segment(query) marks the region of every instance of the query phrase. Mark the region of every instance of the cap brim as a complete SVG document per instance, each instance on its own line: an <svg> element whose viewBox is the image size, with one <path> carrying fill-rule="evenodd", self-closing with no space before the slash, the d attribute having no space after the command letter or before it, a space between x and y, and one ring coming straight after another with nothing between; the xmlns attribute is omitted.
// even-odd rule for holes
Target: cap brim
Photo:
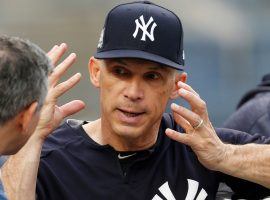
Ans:
<svg viewBox="0 0 270 200"><path fill-rule="evenodd" d="M163 64L172 68L183 71L184 70L184 66L174 62L170 60L157 55L142 51L138 50L109 50L111 51L98 52L93 56L96 58L102 59L111 58L137 58L144 59L156 62L162 64Z"/></svg>

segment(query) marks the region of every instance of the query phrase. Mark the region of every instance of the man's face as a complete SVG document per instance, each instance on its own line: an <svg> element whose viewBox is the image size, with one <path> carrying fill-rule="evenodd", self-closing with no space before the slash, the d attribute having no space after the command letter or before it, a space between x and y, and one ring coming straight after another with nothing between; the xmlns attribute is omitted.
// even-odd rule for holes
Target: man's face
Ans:
<svg viewBox="0 0 270 200"><path fill-rule="evenodd" d="M166 107L167 102L175 88L175 79L177 72L171 68L165 67L157 63L138 59L118 59L94 60L99 70L96 74L97 80L95 86L100 88L101 114L102 122L102 126L105 126L105 130L108 130L121 137L132 138L137 138L158 129L162 115Z"/></svg>
<svg viewBox="0 0 270 200"><path fill-rule="evenodd" d="M34 108L28 108L24 110L20 113L13 119L9 121L2 127L1 126L2 131L8 131L8 134L4 135L5 139L4 143L2 140L2 142L0 152L1 155L11 155L17 153L26 143L33 133L34 132L39 120L40 116L40 111L35 112L30 110L33 109L35 110L35 105Z"/></svg>
<svg viewBox="0 0 270 200"><path fill-rule="evenodd" d="M27 142L28 140L33 134L38 124L40 117L40 111L36 111L38 112L35 112L31 118L31 119L28 126L26 130L23 130L23 133L19 133L22 135L21 142L18 146L19 149L23 147Z"/></svg>

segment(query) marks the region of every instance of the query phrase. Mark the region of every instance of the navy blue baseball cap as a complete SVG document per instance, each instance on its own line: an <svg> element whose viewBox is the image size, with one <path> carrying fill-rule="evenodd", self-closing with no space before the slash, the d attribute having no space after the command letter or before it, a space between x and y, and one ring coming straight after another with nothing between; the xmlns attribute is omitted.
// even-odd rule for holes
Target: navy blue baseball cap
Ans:
<svg viewBox="0 0 270 200"><path fill-rule="evenodd" d="M135 2L129 3L119 5L113 8L108 14L101 34L96 53L94 57L99 59L114 58L140 58L156 62L182 71L184 67L183 33L182 25L179 18L172 11L147 1L139 1Z"/></svg>

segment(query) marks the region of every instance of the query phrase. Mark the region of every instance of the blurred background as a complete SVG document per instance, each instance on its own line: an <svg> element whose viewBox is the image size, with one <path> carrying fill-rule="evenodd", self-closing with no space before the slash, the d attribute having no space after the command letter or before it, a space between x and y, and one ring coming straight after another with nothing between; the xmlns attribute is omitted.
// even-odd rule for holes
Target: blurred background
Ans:
<svg viewBox="0 0 270 200"><path fill-rule="evenodd" d="M249 89L258 84L263 74L270 72L269 62L270 58L270 28L269 24L270 14L270 1L266 0L255 1L251 0L206 0L202 1L194 0L151 0L154 2L168 8L176 13L182 21L184 30L184 44L186 59L186 70L189 76L188 83L199 92L201 97L207 102L211 120L215 126L221 126L224 121L234 110L241 96ZM117 4L130 1L116 0L48 0L44 1L34 0L0 0L0 33L29 39L47 51L55 44L66 42L69 46L69 53L75 52L78 58L75 64L66 75L65 79L78 71L82 73L83 79L75 88L59 100L59 105L73 99L81 99L86 102L88 107L73 118L92 120L99 116L99 100L98 91L90 84L87 67L90 56L94 54L107 12Z"/></svg>

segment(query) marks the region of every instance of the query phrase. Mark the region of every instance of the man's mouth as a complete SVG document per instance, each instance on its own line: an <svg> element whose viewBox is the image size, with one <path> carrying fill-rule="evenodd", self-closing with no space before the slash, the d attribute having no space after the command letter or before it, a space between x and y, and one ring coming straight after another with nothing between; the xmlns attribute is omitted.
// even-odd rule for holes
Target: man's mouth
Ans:
<svg viewBox="0 0 270 200"><path fill-rule="evenodd" d="M146 112L139 112L127 110L122 109L118 108L118 110L128 117L136 117L141 115L145 113Z"/></svg>

